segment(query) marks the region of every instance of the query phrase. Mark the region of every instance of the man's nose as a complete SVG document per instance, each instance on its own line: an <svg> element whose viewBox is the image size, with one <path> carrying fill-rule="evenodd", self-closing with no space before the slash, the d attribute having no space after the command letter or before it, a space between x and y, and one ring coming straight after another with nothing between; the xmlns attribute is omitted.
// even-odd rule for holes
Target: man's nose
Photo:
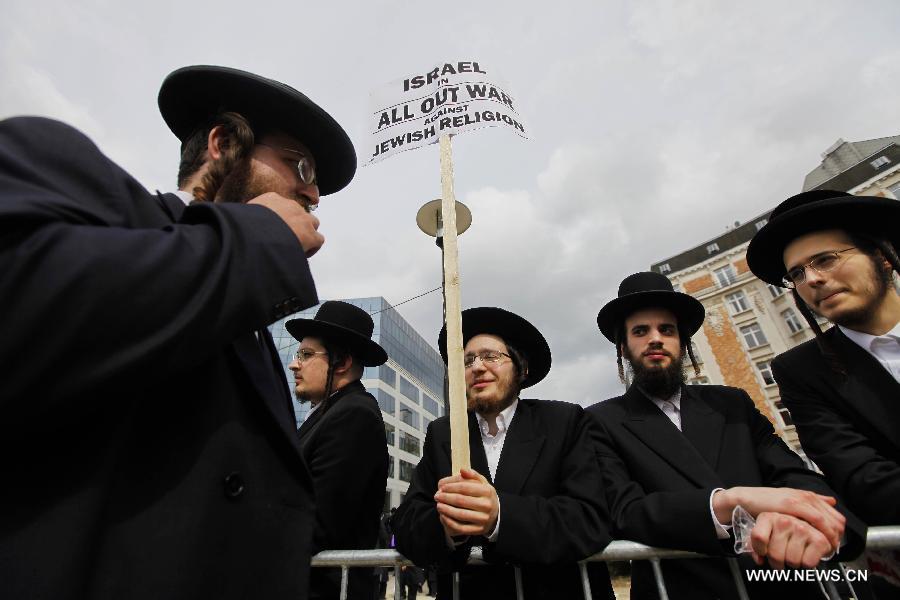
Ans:
<svg viewBox="0 0 900 600"><path fill-rule="evenodd" d="M821 273L810 266L805 266L805 276L804 283L805 283L813 287L820 285L825 281L825 276Z"/></svg>
<svg viewBox="0 0 900 600"><path fill-rule="evenodd" d="M288 367L290 370L295 372L299 370L299 363L298 359L294 358L289 364Z"/></svg>
<svg viewBox="0 0 900 600"><path fill-rule="evenodd" d="M298 195L304 198L307 205L313 209L319 204L320 200L318 185L313 184L309 185L302 182L299 182L297 190Z"/></svg>

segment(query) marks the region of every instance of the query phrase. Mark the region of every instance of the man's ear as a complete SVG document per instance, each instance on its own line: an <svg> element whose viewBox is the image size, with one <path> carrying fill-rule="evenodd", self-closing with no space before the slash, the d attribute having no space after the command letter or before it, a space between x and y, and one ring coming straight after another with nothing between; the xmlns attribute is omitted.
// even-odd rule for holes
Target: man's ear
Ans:
<svg viewBox="0 0 900 600"><path fill-rule="evenodd" d="M217 125L209 131L207 143L207 156L210 161L215 161L220 160L223 155L224 151L228 144L228 138L222 125Z"/></svg>
<svg viewBox="0 0 900 600"><path fill-rule="evenodd" d="M339 362L333 366L333 372L336 374L344 374L351 370L353 366L353 358L348 354Z"/></svg>

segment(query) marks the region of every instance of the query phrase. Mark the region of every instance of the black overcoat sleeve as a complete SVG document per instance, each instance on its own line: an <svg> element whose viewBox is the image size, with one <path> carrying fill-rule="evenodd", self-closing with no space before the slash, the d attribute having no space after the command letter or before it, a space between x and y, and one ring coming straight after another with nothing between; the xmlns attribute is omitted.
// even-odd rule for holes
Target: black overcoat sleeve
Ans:
<svg viewBox="0 0 900 600"><path fill-rule="evenodd" d="M891 525L900 523L900 463L879 451L868 437L845 415L841 414L822 392L804 382L810 376L803 363L790 364L786 356L782 354L772 362L773 373L779 386L783 402L790 411L798 430L804 449L822 470L841 498L847 502L862 520L871 525ZM819 383L827 385L827 379L823 376ZM797 377L794 373L803 373L804 377Z"/></svg>
<svg viewBox="0 0 900 600"><path fill-rule="evenodd" d="M402 554L418 565L425 566L443 561L455 554L455 558L463 564L468 554L471 541L456 548L455 552L449 548L443 527L440 522L434 498L439 480L449 475L449 467L444 470L439 464L442 441L449 440L449 421L445 417L431 422L428 427L424 444L422 457L413 472L412 480L403 501L398 507L391 521L397 549Z"/></svg>
<svg viewBox="0 0 900 600"><path fill-rule="evenodd" d="M179 222L171 223L153 197L79 132L59 122L37 118L16 118L0 122L0 327L4 338L0 354L5 373L0 401L0 435L32 435L35 426L66 424L70 411L99 410L90 399L112 389L126 390L146 377L163 378L194 367L221 350L238 335L265 326L284 315L317 303L315 289L301 245L277 215L263 206L206 204L188 206Z"/></svg>

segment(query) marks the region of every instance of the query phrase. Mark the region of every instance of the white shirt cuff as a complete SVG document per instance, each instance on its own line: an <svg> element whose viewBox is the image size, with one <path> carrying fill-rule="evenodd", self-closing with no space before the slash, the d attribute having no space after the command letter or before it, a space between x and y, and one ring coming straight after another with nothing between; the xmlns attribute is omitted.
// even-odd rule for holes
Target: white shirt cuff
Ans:
<svg viewBox="0 0 900 600"><path fill-rule="evenodd" d="M715 514L713 507L713 496L719 491L725 491L724 488L715 488L711 493L709 499L709 505L711 517L716 530L717 538L721 540L729 539L730 535L731 525L724 525L720 523Z"/></svg>

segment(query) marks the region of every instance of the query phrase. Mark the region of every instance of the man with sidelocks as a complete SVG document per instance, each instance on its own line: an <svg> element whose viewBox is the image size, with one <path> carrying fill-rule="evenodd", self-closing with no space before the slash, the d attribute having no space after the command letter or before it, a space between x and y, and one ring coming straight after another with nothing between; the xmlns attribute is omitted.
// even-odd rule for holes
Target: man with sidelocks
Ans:
<svg viewBox="0 0 900 600"><path fill-rule="evenodd" d="M307 211L324 195L338 191L352 180L356 163L353 145L340 125L305 95L281 83L238 70L205 66L180 69L166 78L159 95L160 111L182 144L179 182L190 205L171 194L150 194L78 131L50 119L22 117L0 122L0 274L5 290L0 296L0 360L4 369L0 392L0 461L7 491L0 499L0 584L3 598L177 599L198 598L306 598L315 515L312 482L302 457L288 388L266 325L318 302L307 259L324 243L315 218Z"/></svg>
<svg viewBox="0 0 900 600"><path fill-rule="evenodd" d="M579 405L553 401L520 399L520 391L541 381L550 371L551 353L544 336L527 320L501 308L483 307L462 311L465 375L469 413L469 446L473 468L451 473L449 417L442 417L429 424L421 460L416 468L406 496L393 518L398 550L420 566L439 563L438 598L452 599L451 571L460 571L460 598L502 600L516 598L517 569L526 599L582 598L582 584L576 561L600 551L610 542L600 469L590 442L591 422ZM588 571L593 598L614 598L605 564L589 562ZM466 566L466 560L474 546L480 546L488 566ZM446 363L446 329L440 330L439 347Z"/></svg>
<svg viewBox="0 0 900 600"><path fill-rule="evenodd" d="M378 366L387 361L387 353L372 337L374 326L371 316L360 307L341 301L327 301L321 305L313 319L289 319L285 324L287 331L300 342L295 358L288 366L294 375L296 396L300 402L309 403L311 408L298 433L304 457L312 476L316 499L316 527L314 535L314 552L325 550L373 549L376 545L385 492L389 460L383 419L377 402L360 381L365 367ZM340 568L316 568L311 572L310 600L335 600L340 597L341 572ZM354 568L349 571L347 599L355 600L373 600L372 568Z"/></svg>
<svg viewBox="0 0 900 600"><path fill-rule="evenodd" d="M839 191L817 190L793 196L776 207L765 226L755 236L748 247L747 258L751 270L764 282L789 288L797 305L816 337L777 357L772 364L783 402L790 411L804 449L847 505L869 525L900 525L900 335L900 297L897 292L895 274L900 271L900 202L876 197L854 196ZM836 324L823 333L815 315ZM886 588L884 592L900 595L900 588Z"/></svg>
<svg viewBox="0 0 900 600"><path fill-rule="evenodd" d="M614 536L646 544L693 551L716 556L733 556L732 514L739 505L757 520L750 537L756 566L768 562L771 567L813 568L844 545L843 557L860 552L864 537L864 526L837 510L833 491L783 443L743 389L721 386L684 386L683 362L686 354L699 374L690 346L690 338L702 325L706 314L702 304L691 296L675 291L664 275L644 271L623 279L617 296L602 308L596 320L603 335L616 346L620 378L626 382L623 356L631 370L631 384L624 395L591 406L586 411L596 418L595 446L603 473ZM670 598L738 598L738 593L729 568L723 560L663 560L662 567ZM817 583L747 584L752 598L821 598ZM658 598L650 564L636 561L632 567L632 599ZM742 556L741 569L754 569L754 563Z"/></svg>

